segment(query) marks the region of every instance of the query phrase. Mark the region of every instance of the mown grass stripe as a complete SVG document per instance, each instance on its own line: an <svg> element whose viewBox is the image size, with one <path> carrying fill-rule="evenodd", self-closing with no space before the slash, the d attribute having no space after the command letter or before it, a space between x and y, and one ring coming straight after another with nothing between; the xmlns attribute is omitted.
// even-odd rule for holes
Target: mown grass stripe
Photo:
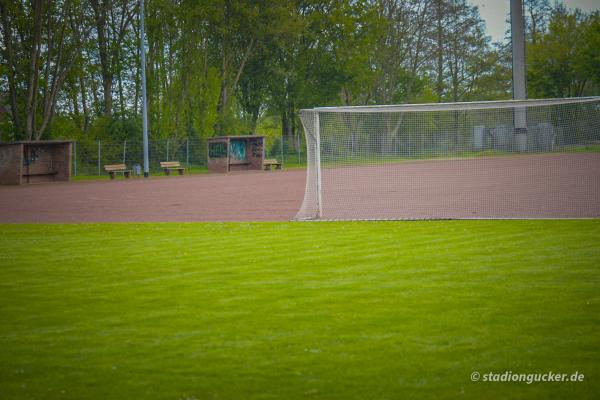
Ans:
<svg viewBox="0 0 600 400"><path fill-rule="evenodd" d="M0 225L0 393L7 398L308 398L592 398L600 389L597 381L600 316L600 220L569 221L426 221L418 222L107 224L57 225ZM588 378L581 384L473 384L469 377L473 370L528 372L547 371L584 372Z"/></svg>

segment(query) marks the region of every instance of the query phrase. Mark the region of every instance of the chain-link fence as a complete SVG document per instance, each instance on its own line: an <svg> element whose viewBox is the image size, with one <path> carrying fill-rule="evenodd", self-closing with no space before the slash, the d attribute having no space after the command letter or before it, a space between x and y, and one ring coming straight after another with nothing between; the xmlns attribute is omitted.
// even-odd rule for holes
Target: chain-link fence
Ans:
<svg viewBox="0 0 600 400"><path fill-rule="evenodd" d="M133 168L137 163L143 169L143 144L142 140L106 141L101 140L97 141L75 141L73 149L73 176L94 176L105 175L104 166L112 164L126 164L128 168ZM150 173L161 172L160 162L167 161L177 161L191 173L206 171L207 163L207 144L206 139L192 138L168 138L170 139L149 140L149 163ZM293 138L271 137L265 137L264 159L276 159L282 162L284 167L300 167L305 165L306 155L303 137L297 136Z"/></svg>

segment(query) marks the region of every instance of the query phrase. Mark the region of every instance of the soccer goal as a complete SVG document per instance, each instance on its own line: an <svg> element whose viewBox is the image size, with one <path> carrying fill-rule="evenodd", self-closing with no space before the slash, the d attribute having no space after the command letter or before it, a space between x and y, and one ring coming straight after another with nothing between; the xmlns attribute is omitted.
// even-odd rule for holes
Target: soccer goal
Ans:
<svg viewBox="0 0 600 400"><path fill-rule="evenodd" d="M295 220L498 218L559 218L600 217L600 97L565 99L344 107L326 107L302 110L300 115L305 132L307 147L307 176L304 200Z"/></svg>

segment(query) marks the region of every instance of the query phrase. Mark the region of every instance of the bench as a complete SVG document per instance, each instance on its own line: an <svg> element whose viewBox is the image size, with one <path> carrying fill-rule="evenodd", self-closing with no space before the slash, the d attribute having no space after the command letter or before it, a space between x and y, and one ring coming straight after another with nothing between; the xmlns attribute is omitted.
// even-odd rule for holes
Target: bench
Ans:
<svg viewBox="0 0 600 400"><path fill-rule="evenodd" d="M55 177L54 176L58 174L58 171L47 171L45 172L31 172L22 174L22 175L26 180L27 183L30 183L30 177L41 176L50 176L54 177L52 178L54 181Z"/></svg>
<svg viewBox="0 0 600 400"><path fill-rule="evenodd" d="M275 159L265 159L263 162L263 166L264 170L271 170L271 166L275 166L276 169L280 169L282 168L282 164Z"/></svg>
<svg viewBox="0 0 600 400"><path fill-rule="evenodd" d="M179 175L183 175L185 170L185 168L181 167L180 162L176 161L172 161L174 162L160 162L161 169L162 167L166 176L170 175L170 171L173 170L177 170L179 174Z"/></svg>
<svg viewBox="0 0 600 400"><path fill-rule="evenodd" d="M59 173L56 171L47 171L49 172L44 172L28 173L24 173L23 176L28 176L26 177L33 176L52 175L55 175Z"/></svg>
<svg viewBox="0 0 600 400"><path fill-rule="evenodd" d="M123 174L125 178L129 178L131 174L131 170L127 169L125 164L114 164L112 165L105 165L104 168L106 172L108 172L110 179L114 179L116 174L118 173L122 173Z"/></svg>

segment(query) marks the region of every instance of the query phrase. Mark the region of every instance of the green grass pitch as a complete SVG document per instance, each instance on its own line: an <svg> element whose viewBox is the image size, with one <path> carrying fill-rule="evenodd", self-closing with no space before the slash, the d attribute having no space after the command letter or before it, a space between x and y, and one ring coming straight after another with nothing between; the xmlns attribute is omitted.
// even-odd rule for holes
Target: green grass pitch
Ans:
<svg viewBox="0 0 600 400"><path fill-rule="evenodd" d="M4 399L393 399L594 398L600 391L600 220L564 221L454 221L418 222L97 224L65 225L0 225L0 397ZM579 372L585 375L584 382L512 383L470 381L473 371L503 373Z"/></svg>

